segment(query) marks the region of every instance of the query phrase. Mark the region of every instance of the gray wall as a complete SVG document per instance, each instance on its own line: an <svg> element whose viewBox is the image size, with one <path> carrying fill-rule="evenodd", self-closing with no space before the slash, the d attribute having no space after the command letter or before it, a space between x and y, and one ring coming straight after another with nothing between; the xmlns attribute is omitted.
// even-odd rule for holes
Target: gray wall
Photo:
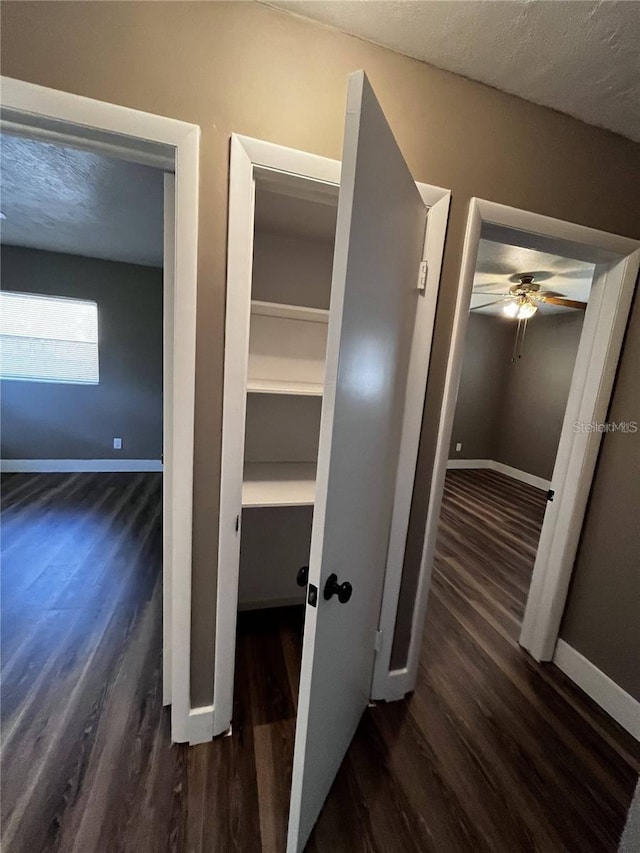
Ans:
<svg viewBox="0 0 640 853"><path fill-rule="evenodd" d="M500 415L495 460L546 479L551 479L559 442L584 316L581 311L564 314L533 318L528 325L521 358L513 363L507 360L507 377Z"/></svg>
<svg viewBox="0 0 640 853"><path fill-rule="evenodd" d="M464 353L449 454L449 459L496 459L499 422L512 354L514 325L509 319L470 312L468 320ZM455 448L457 442L462 442L462 450L456 453Z"/></svg>
<svg viewBox="0 0 640 853"><path fill-rule="evenodd" d="M583 322L583 312L535 317L529 322L520 359L511 361L516 325L514 321L499 317L471 313L465 344L465 351L449 455L453 459L492 459L545 479L551 479L572 375ZM455 452L456 442L463 442L462 452Z"/></svg>
<svg viewBox="0 0 640 853"><path fill-rule="evenodd" d="M595 479L585 520L560 636L640 702L640 432L604 434L599 456ZM631 332L631 328L640 329L640 298L637 293L631 323L625 340L625 351L628 357L621 366L616 381L613 401L608 418L609 422L640 421L640 382L638 378L640 359L640 334Z"/></svg>
<svg viewBox="0 0 640 853"><path fill-rule="evenodd" d="M162 451L162 271L152 268L8 246L1 246L2 289L6 290L90 299L98 303L100 381L98 385L81 385L12 381L1 381L2 423L0 452L3 459L121 459L125 458L160 459ZM113 450L113 437L122 437L123 450Z"/></svg>

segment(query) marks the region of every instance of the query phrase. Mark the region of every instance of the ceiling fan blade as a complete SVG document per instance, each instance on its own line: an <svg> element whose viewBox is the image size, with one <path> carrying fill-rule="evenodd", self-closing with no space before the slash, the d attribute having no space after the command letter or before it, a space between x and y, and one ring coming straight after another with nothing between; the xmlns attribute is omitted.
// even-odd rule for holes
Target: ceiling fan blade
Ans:
<svg viewBox="0 0 640 853"><path fill-rule="evenodd" d="M587 302L538 294L537 299L542 302L549 304L582 310L586 310Z"/></svg>
<svg viewBox="0 0 640 853"><path fill-rule="evenodd" d="M494 300L490 302L485 303L481 305L473 306L470 309L470 311L473 311L499 304L499 303L504 300L501 299L497 299L499 300Z"/></svg>
<svg viewBox="0 0 640 853"><path fill-rule="evenodd" d="M511 264L494 258L481 258L478 259L475 272L493 275L502 275L507 276L518 273L518 269Z"/></svg>
<svg viewBox="0 0 640 853"><path fill-rule="evenodd" d="M562 292L549 290L545 290L543 291L532 291L528 294L531 299L538 300L542 299L542 300L546 297L556 297L565 298Z"/></svg>
<svg viewBox="0 0 640 853"><path fill-rule="evenodd" d="M475 287L473 291L472 290L473 295L482 296L488 296L488 295L501 297L504 298L510 298L510 295L503 292L476 291Z"/></svg>

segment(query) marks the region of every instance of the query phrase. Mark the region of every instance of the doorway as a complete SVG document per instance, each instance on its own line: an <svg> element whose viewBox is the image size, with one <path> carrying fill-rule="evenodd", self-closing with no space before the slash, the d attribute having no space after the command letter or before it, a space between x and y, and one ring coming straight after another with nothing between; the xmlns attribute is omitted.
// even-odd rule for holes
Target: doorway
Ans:
<svg viewBox="0 0 640 853"><path fill-rule="evenodd" d="M277 851L286 847L286 821L291 784L305 605L306 601L318 455L338 190L337 186L256 169L249 332L243 422L236 427L244 434L242 496L237 573L237 625L233 652L235 659L232 726L252 724L257 767L264 768L256 777L261 837L264 845Z"/></svg>
<svg viewBox="0 0 640 853"><path fill-rule="evenodd" d="M576 429L573 424L603 423L606 415L637 274L640 251L636 241L474 198L470 205L452 339L426 526L426 536L422 559L422 568L433 566L441 504L451 441L455 451L456 441L452 433L461 374L470 306L506 296L501 290L498 297L485 298L474 292L481 240L487 240L593 265L594 271L560 433L544 513L519 642L537 660L550 660L553 656L602 432ZM408 668L414 666L416 649L409 642L405 648ZM419 588L420 608L426 607L427 590ZM509 271L520 285L519 271ZM541 478L535 485L546 485Z"/></svg>
<svg viewBox="0 0 640 853"><path fill-rule="evenodd" d="M165 233L162 241L164 257L164 340L162 466L164 471L163 526L164 661L171 666L165 669L165 702L171 702L171 737L176 742L206 740L211 734L202 731L202 717L191 712L189 693L194 389L195 365L195 308L196 296L198 155L199 127L11 79L2 78L2 132L62 145L173 173L179 161L180 173L165 179L163 191L165 202Z"/></svg>
<svg viewBox="0 0 640 853"><path fill-rule="evenodd" d="M291 527L296 500L313 506L312 524L307 526L308 575L300 692L287 848L301 850L370 695L380 636L380 606L387 591L389 535L399 514L407 520L415 466L419 426L427 369L444 230L431 232L428 209L448 200L448 192L429 186L430 206L411 176L363 72L350 77L342 174L337 163L242 137L232 138L225 374L215 688L216 732L227 730L232 719L236 608L248 542L244 528L251 514L286 508ZM300 283L308 276L308 263L294 277L293 305L278 294L252 300L252 266L257 260L254 223L260 203L262 172L268 170L269 179L310 187L314 193L329 196L341 179L333 257L330 302L321 300L305 301ZM278 397L304 397L305 415L298 411L293 441L282 451L289 420L281 413L301 401L278 401ZM250 420L258 410L263 425L271 420L275 428L255 430L260 439L260 453L247 459ZM331 677L334 690L330 704L319 684ZM287 570L284 583L293 585L304 565ZM335 736L330 750L321 731L331 728ZM425 252L431 255L435 276L428 273ZM267 548L261 547L262 563L267 562ZM262 395L274 398L255 404ZM314 399L322 396L320 412Z"/></svg>

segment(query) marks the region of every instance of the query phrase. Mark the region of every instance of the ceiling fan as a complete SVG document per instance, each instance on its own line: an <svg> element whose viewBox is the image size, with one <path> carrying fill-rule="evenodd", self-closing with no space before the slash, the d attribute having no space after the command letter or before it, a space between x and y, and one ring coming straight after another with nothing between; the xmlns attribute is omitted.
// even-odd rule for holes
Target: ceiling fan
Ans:
<svg viewBox="0 0 640 853"><path fill-rule="evenodd" d="M574 309L585 310L587 306L586 302L567 298L558 292L541 290L540 285L534 282L534 275L528 274L517 274L518 283L512 285L506 294L481 290L482 295L500 297L497 299L479 306L475 306L473 310L504 302L503 313L507 316L520 321L527 320L534 316L538 308L538 303L544 303ZM486 286L495 286L493 285L478 285L474 290L478 290Z"/></svg>
<svg viewBox="0 0 640 853"><path fill-rule="evenodd" d="M518 321L513 353L511 359L512 363L521 357L528 320L534 316L538 309L538 303L544 303L584 311L587 306L587 302L565 298L562 294L552 291L541 290L540 285L534 282L534 275L529 273L515 275L517 282L510 287L507 294L485 291L484 287L493 285L479 285L473 290L487 296L495 296L499 298L480 306L476 306L471 310L476 310L504 302L503 311L505 315Z"/></svg>

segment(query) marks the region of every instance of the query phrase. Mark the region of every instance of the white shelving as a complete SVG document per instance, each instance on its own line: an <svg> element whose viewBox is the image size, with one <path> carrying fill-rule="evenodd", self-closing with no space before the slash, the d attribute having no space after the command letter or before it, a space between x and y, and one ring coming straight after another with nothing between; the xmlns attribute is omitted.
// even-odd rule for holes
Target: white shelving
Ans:
<svg viewBox="0 0 640 853"><path fill-rule="evenodd" d="M294 305L256 300L252 300L251 305L251 313L257 315L320 323L328 323L329 317L329 310Z"/></svg>
<svg viewBox="0 0 640 853"><path fill-rule="evenodd" d="M252 304L250 332L247 389L250 393L322 396L323 388L329 312L321 309L254 300Z"/></svg>
<svg viewBox="0 0 640 853"><path fill-rule="evenodd" d="M252 393L290 395L315 396L322 396L323 392L323 385L320 383L311 383L271 379L267 380L257 379L249 379L247 385L247 392Z"/></svg>
<svg viewBox="0 0 640 853"><path fill-rule="evenodd" d="M242 507L272 507L313 505L315 497L315 487L316 467L315 463L245 463L242 496Z"/></svg>

